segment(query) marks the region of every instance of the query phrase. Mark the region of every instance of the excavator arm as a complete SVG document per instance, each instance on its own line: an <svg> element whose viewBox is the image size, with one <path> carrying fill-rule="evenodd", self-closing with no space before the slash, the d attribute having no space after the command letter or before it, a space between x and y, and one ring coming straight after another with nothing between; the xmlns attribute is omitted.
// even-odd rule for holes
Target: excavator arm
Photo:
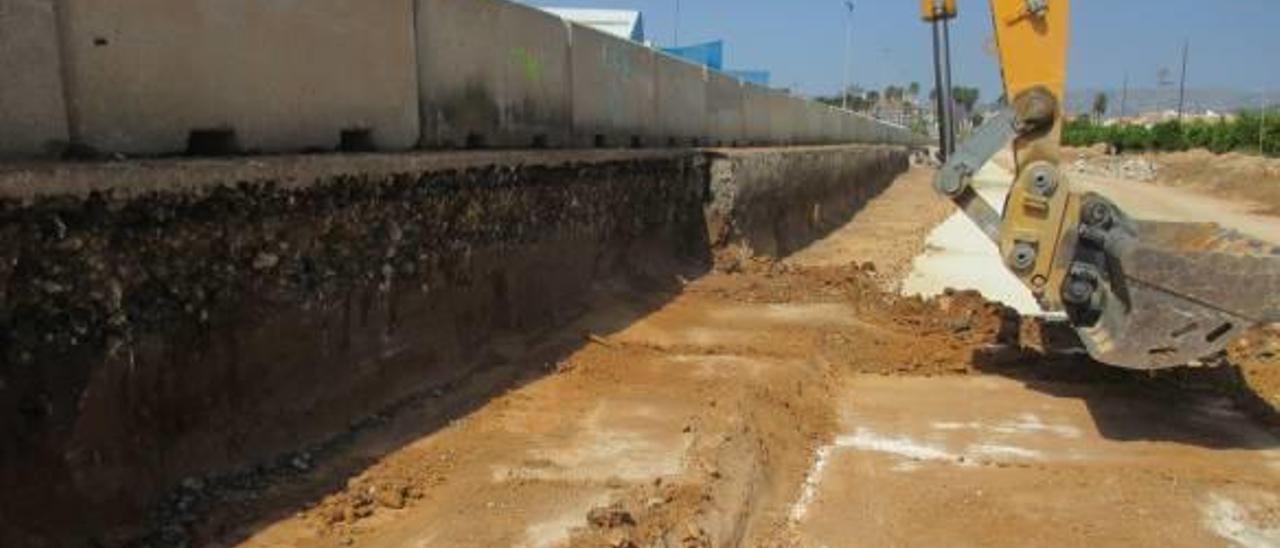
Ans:
<svg viewBox="0 0 1280 548"><path fill-rule="evenodd" d="M1070 0L989 0L1008 107L977 130L947 160L934 184L939 192L951 198L994 241L1007 268L1027 286L1046 310L1065 312L1091 355L1103 363L1134 369L1158 369L1204 362L1220 354L1232 338L1255 324L1280 321L1280 249L1210 223L1170 223L1132 219L1105 197L1074 189L1061 167L1060 138L1064 121L1063 104L1070 15ZM1011 142L1016 166L1014 181L1000 213L978 195L969 182L978 168ZM926 19L954 16L953 0L923 0Z"/></svg>

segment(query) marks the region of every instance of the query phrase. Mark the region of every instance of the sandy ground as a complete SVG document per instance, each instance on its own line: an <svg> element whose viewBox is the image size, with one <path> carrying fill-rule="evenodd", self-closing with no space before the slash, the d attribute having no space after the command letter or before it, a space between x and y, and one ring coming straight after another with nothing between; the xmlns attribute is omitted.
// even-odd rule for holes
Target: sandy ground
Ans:
<svg viewBox="0 0 1280 548"><path fill-rule="evenodd" d="M539 345L494 349L500 360L482 375L385 415L348 441L298 464L295 475L192 486L197 544L217 546L637 546L1130 545L1280 546L1280 436L1194 373L1165 378L1127 373L1073 358L1041 354L1037 343L1048 328L969 292L944 291L928 301L884 290L900 284L947 208L920 210L929 174L914 170L868 206L854 224L782 263L752 262L734 273L716 272L688 283L678 295L647 295L594 287L596 306L573 326L547 335ZM1273 358L1265 336L1242 352L1259 364ZM579 349L557 362L547 362L548 348L570 342ZM659 302L667 304L619 329L609 327Z"/></svg>
<svg viewBox="0 0 1280 548"><path fill-rule="evenodd" d="M1239 153L1214 154L1203 149L1171 153L1147 153L1135 155L1108 156L1102 148L1069 148L1064 151L1064 158L1068 163L1083 162L1085 168L1101 168L1088 171L1107 171L1116 165L1136 159L1145 163L1151 171L1149 183L1163 187L1184 190L1198 194L1228 199L1247 211L1280 217L1280 158L1268 158Z"/></svg>
<svg viewBox="0 0 1280 548"><path fill-rule="evenodd" d="M839 266L851 263L871 263L886 290L897 291L911 270L917 257L924 253L929 244L925 242L926 235L939 223L952 218L956 210L949 202L937 198L933 186L933 170L916 166L903 175L877 199L873 200L848 223L825 238L786 258L786 264L804 267L823 266ZM928 296L941 293L941 289Z"/></svg>

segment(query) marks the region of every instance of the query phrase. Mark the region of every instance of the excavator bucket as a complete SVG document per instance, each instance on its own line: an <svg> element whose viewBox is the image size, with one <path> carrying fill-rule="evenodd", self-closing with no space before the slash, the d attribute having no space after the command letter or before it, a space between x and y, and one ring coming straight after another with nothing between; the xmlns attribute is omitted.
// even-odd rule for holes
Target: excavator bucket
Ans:
<svg viewBox="0 0 1280 548"><path fill-rule="evenodd" d="M1234 338L1251 326L1280 320L1280 247L1210 223L1180 223L1130 220L1105 198L1091 194L1085 196L1074 254L1062 291L1062 303L1091 356L1104 363L1135 369L1159 369L1214 361Z"/></svg>

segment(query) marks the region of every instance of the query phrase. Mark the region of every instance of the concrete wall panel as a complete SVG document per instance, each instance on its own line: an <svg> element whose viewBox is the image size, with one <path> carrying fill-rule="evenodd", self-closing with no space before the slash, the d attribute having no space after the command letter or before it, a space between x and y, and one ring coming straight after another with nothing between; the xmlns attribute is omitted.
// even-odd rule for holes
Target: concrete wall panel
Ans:
<svg viewBox="0 0 1280 548"><path fill-rule="evenodd" d="M657 120L657 96L655 54L650 48L611 36L584 26L571 24L571 44L574 141L580 146L635 146L652 144L660 130Z"/></svg>
<svg viewBox="0 0 1280 548"><path fill-rule="evenodd" d="M782 93L771 92L766 95L769 115L769 134L766 141L775 145L793 145L797 136L797 110L796 100Z"/></svg>
<svg viewBox="0 0 1280 548"><path fill-rule="evenodd" d="M530 7L500 0L418 0L416 21L418 76L423 147L433 148L471 146L520 147L564 146L569 143L571 120L568 26L558 17Z"/></svg>
<svg viewBox="0 0 1280 548"><path fill-rule="evenodd" d="M708 138L717 146L734 146L746 140L746 128L744 112L744 88L739 80L711 70L708 76L707 99L707 112Z"/></svg>
<svg viewBox="0 0 1280 548"><path fill-rule="evenodd" d="M772 118L770 110L770 102L773 94L763 87L748 83L743 83L745 127L746 139L749 143L757 145L771 143L774 139L774 134L772 130Z"/></svg>
<svg viewBox="0 0 1280 548"><path fill-rule="evenodd" d="M54 0L0 0L0 157L28 157L54 154L68 139L68 134Z"/></svg>
<svg viewBox="0 0 1280 548"><path fill-rule="evenodd" d="M822 140L826 143L837 143L844 142L843 127L844 112L834 107L823 105L824 112L822 119Z"/></svg>
<svg viewBox="0 0 1280 548"><path fill-rule="evenodd" d="M354 145L390 150L412 148L419 135L413 30L413 0L321 0L264 2L251 0L71 0L67 6L72 111L82 143L103 151L148 154L180 152L187 148L190 132L212 130L213 146L267 152L338 148L343 131L349 131Z"/></svg>
<svg viewBox="0 0 1280 548"><path fill-rule="evenodd" d="M655 56L657 83L657 106L661 137L669 145L698 146L707 141L708 120L707 107L707 71L704 67L692 64L658 52Z"/></svg>

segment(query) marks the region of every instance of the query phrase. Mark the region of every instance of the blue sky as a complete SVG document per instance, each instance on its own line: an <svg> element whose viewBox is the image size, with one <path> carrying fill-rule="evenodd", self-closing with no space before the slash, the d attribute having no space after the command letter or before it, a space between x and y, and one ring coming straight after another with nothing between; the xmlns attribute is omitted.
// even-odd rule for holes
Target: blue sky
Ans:
<svg viewBox="0 0 1280 548"><path fill-rule="evenodd" d="M1119 87L1127 70L1133 87L1155 87L1158 68L1167 67L1176 75L1180 67L1181 44L1185 37L1191 44L1189 87L1280 92L1280 0L1074 0L1069 80L1071 89ZM756 68L772 70L775 86L797 88L802 94L835 93L841 86L846 22L842 0L680 0L680 44L717 39L726 39L726 68ZM918 17L918 0L855 0L853 73L855 82L870 87L917 80L928 90L932 83L930 30ZM999 74L994 57L987 52L992 38L986 0L959 0L960 19L953 23L954 79L957 85L978 85L985 101L999 94ZM647 37L664 47L672 43L676 0L530 0L525 3L543 6L592 7L639 9L645 14Z"/></svg>

